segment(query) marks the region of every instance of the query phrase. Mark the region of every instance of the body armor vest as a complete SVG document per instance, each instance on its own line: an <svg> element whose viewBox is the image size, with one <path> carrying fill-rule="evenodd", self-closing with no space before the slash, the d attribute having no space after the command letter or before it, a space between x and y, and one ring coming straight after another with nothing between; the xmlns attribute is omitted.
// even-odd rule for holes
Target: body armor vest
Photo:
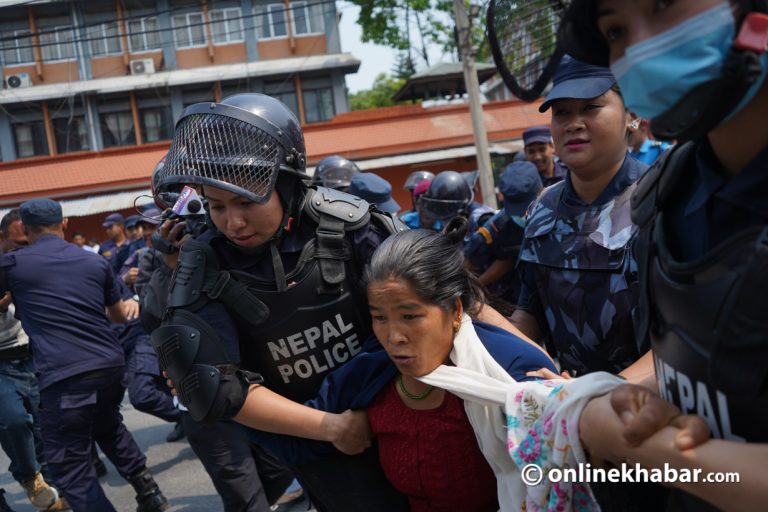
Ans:
<svg viewBox="0 0 768 512"><path fill-rule="evenodd" d="M689 167L693 145L689 143L666 154L640 184L633 200L633 218L641 227L637 253L642 282L641 325L650 334L658 384L662 396L679 407L684 414L696 414L707 421L714 437L732 440L759 442L768 442L768 318L765 313L768 284L768 227L760 226L736 233L698 260L684 263L676 260L668 248L668 235L665 231L664 205L669 204L675 186L682 179L692 179Z"/></svg>
<svg viewBox="0 0 768 512"><path fill-rule="evenodd" d="M631 244L637 231L630 218L630 198L635 185L631 185L612 200L602 205L577 206L568 204L561 199L566 183L562 181L546 189L537 201L528 217L520 261L533 263L537 290L547 323L548 341L565 369L577 375L594 371L617 373L639 358L647 348L635 343L633 317L637 304L637 269L631 253Z"/></svg>

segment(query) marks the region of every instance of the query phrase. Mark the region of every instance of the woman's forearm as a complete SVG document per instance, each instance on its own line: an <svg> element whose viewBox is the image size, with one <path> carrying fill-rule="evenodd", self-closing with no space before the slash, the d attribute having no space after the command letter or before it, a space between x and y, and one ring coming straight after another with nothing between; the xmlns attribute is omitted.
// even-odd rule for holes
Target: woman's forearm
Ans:
<svg viewBox="0 0 768 512"><path fill-rule="evenodd" d="M255 429L309 439L332 442L336 441L338 434L337 424L333 421L337 415L314 409L292 401L262 386L253 385L250 389L244 405L233 419L238 422Z"/></svg>

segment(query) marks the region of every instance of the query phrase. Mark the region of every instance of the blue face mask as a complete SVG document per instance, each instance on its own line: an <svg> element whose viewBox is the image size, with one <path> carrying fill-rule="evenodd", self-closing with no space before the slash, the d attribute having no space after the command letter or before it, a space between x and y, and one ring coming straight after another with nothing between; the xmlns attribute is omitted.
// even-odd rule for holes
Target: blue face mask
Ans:
<svg viewBox="0 0 768 512"><path fill-rule="evenodd" d="M623 57L611 65L611 69L620 86L626 106L640 117L654 119L672 108L691 90L702 84L720 77L722 68L735 36L735 24L729 4L723 3L700 14L675 27L652 38L627 48ZM751 88L731 115L741 109L757 92L765 76L768 54L763 54L763 75Z"/></svg>

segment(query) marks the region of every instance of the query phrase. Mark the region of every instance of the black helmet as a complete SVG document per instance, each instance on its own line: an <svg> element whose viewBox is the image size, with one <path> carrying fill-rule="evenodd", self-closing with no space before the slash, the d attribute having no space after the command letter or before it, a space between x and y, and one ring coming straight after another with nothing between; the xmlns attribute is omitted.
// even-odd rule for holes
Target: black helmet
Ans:
<svg viewBox="0 0 768 512"><path fill-rule="evenodd" d="M435 175L432 172L424 170L420 170L418 171L414 171L408 175L403 188L408 190L412 192L421 181L434 179Z"/></svg>
<svg viewBox="0 0 768 512"><path fill-rule="evenodd" d="M279 172L305 176L306 154L303 136L299 122L287 106L272 97L255 93L233 95L218 103L199 103L186 108L177 122L173 140L164 165L153 178L153 183L160 191L174 184L190 184L211 185L240 195L257 203L265 203L271 196Z"/></svg>
<svg viewBox="0 0 768 512"><path fill-rule="evenodd" d="M443 171L433 179L427 192L419 198L420 205L429 213L444 223L459 215L466 214L467 207L473 198L473 193L466 180L456 171Z"/></svg>
<svg viewBox="0 0 768 512"><path fill-rule="evenodd" d="M316 185L345 191L349 188L353 176L360 173L360 170L356 164L344 157L338 155L334 155L323 158L317 165L314 172L312 183Z"/></svg>

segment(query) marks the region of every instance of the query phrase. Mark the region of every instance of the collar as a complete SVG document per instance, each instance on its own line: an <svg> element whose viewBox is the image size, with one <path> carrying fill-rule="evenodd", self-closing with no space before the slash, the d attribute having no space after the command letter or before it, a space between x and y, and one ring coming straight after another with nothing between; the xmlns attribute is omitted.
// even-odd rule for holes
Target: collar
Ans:
<svg viewBox="0 0 768 512"><path fill-rule="evenodd" d="M636 181L647 170L648 166L631 157L627 153L621 166L616 174L595 200L590 204L585 203L577 194L574 189L571 180L571 175L569 171L565 178L565 184L563 192L563 200L569 205L582 207L602 205L610 201L619 195L630 185Z"/></svg>
<svg viewBox="0 0 768 512"><path fill-rule="evenodd" d="M765 197L768 190L768 175L765 171L768 166L768 147L763 149L737 176L730 178L714 152L708 139L704 138L697 146L695 152L695 159L697 171L698 184L685 210L685 215L689 215L702 208L716 197L757 214L764 218L768 218L768 202Z"/></svg>

